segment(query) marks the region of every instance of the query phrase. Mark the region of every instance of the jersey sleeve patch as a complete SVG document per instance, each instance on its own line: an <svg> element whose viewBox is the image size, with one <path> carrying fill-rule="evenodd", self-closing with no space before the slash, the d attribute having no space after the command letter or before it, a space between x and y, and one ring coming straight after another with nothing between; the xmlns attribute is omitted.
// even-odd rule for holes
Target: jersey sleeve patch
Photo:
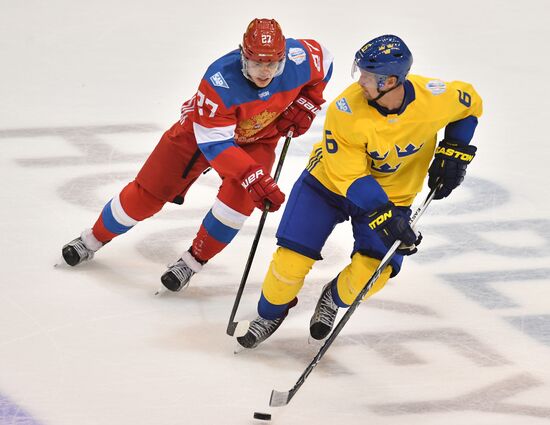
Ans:
<svg viewBox="0 0 550 425"><path fill-rule="evenodd" d="M288 59L295 63L297 65L299 65L306 61L307 57L306 53L304 49L300 47L292 47L288 49L288 53L287 55Z"/></svg>
<svg viewBox="0 0 550 425"><path fill-rule="evenodd" d="M229 85L228 84L224 78L221 72L217 72L209 78L212 84L215 86L224 88L229 89Z"/></svg>
<svg viewBox="0 0 550 425"><path fill-rule="evenodd" d="M349 105L346 100L346 98L341 98L335 102L337 109L343 112L351 114L353 112L352 111Z"/></svg>
<svg viewBox="0 0 550 425"><path fill-rule="evenodd" d="M435 96L442 94L446 91L446 85L443 81L439 80L431 80L426 84L426 88Z"/></svg>

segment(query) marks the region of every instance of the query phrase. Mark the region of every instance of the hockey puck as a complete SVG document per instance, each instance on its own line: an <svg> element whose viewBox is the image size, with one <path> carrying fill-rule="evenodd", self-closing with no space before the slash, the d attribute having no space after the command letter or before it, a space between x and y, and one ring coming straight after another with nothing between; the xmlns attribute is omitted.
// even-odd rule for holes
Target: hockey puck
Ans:
<svg viewBox="0 0 550 425"><path fill-rule="evenodd" d="M255 420L256 419L269 421L270 419L271 421L271 414L258 412L254 412L253 416Z"/></svg>

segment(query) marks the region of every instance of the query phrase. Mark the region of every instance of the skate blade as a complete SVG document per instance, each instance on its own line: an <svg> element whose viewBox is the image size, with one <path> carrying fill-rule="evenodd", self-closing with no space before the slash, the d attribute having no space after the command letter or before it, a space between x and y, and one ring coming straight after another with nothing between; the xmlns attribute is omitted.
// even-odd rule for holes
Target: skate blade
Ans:
<svg viewBox="0 0 550 425"><path fill-rule="evenodd" d="M164 286L162 286L153 294L156 296L161 296L169 292Z"/></svg>
<svg viewBox="0 0 550 425"><path fill-rule="evenodd" d="M236 341L236 345L233 352L234 355L237 355L245 351L246 351L253 350L245 347L244 347L237 342Z"/></svg>
<svg viewBox="0 0 550 425"><path fill-rule="evenodd" d="M66 268L70 267L65 261L63 258L64 257L59 257L53 265L54 268Z"/></svg>
<svg viewBox="0 0 550 425"><path fill-rule="evenodd" d="M235 345L234 354L237 355L243 352L249 352L254 351L262 344L257 345L256 347L250 348L245 347L238 343L239 342L235 340Z"/></svg>
<svg viewBox="0 0 550 425"><path fill-rule="evenodd" d="M310 335L308 338L308 345L314 346L315 347L319 347L323 345L326 339L327 338L321 339L323 340L318 340L314 338Z"/></svg>

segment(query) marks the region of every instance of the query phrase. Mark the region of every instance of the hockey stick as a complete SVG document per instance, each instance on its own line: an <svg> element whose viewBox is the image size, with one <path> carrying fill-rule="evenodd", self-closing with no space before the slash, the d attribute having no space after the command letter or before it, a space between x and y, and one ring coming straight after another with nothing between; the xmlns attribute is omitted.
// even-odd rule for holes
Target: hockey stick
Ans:
<svg viewBox="0 0 550 425"><path fill-rule="evenodd" d="M234 336L237 327L239 322L234 321L235 316L242 296L255 254L263 228L265 223L269 208L269 204L266 200L266 205L262 213L249 255L245 267L229 319L226 333L230 336ZM293 129L291 128L288 132L285 140L283 146L276 169L274 176L274 181L277 182L279 178L282 168L293 134Z"/></svg>
<svg viewBox="0 0 550 425"><path fill-rule="evenodd" d="M319 362L325 353L332 344L342 329L367 293L371 288L380 275L389 264L393 256L401 243L402 242L397 239L388 251L371 277L336 326L324 343L317 354L306 368L293 387L288 391L283 392L272 390L269 404L273 407L277 407L287 405ZM430 192L425 200L412 216L410 220L410 224L413 228L432 200L438 187L438 184Z"/></svg>

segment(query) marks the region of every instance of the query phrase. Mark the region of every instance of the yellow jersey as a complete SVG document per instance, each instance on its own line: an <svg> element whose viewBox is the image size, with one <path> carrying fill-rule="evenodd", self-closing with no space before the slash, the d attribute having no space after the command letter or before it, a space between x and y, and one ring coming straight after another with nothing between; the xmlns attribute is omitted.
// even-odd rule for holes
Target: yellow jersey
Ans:
<svg viewBox="0 0 550 425"><path fill-rule="evenodd" d="M368 103L359 84L354 82L328 106L322 141L314 145L307 169L323 186L335 193L347 197L350 186L357 180L370 175L376 180L393 203L399 206L410 206L421 189L436 147L437 132L449 124L471 116L480 117L482 113L482 100L470 84L459 81L448 82L409 74L406 82L409 95L405 109L397 114L384 114ZM361 207L368 206L368 190L359 191L362 200L349 199ZM355 199L358 191L353 190Z"/></svg>

